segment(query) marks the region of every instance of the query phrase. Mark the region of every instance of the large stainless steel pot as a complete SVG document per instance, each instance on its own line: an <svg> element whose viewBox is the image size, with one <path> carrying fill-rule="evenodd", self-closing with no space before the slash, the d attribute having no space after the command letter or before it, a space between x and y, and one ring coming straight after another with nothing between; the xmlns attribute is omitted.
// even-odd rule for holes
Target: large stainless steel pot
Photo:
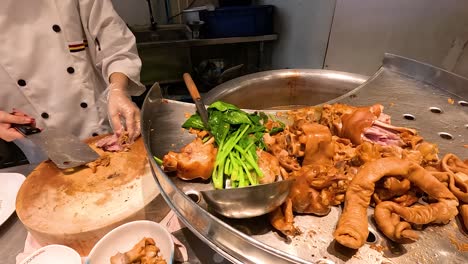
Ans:
<svg viewBox="0 0 468 264"><path fill-rule="evenodd" d="M204 97L205 102L209 104L217 100L220 100L234 104L242 108L251 109L281 109L320 104L336 98L350 91L358 86L368 79L368 76L361 75L344 72L316 69L295 69L293 70L277 70L261 72L248 75L231 80L220 85L209 91Z"/></svg>
<svg viewBox="0 0 468 264"><path fill-rule="evenodd" d="M196 205L185 193L194 191L199 191L212 188L209 184L186 182L173 177L168 177L152 159L150 159L155 178L161 189L161 194L182 222L197 236L225 258L234 263L310 263L294 254L294 246L282 251L270 244L278 239L269 229L268 217L259 217L248 220L244 223L232 223L228 220L208 211L206 205L203 201ZM318 104L333 99L350 91L365 81L368 77L349 73L324 70L279 70L253 74L230 81L214 89L206 99L208 103L212 100L221 99L239 105L244 108L258 109L263 108L273 108L281 106ZM159 85L155 84L148 94L143 105L142 118L142 132L146 145L149 157L157 156L161 157L170 150L177 150L192 140L192 136L181 131L180 125L185 121L187 113L195 112L195 105L186 103L163 99ZM259 234L269 232L268 237L261 238L272 241L267 243L251 236L251 234ZM281 86L291 89L288 97L282 91ZM301 94L313 95L306 100ZM238 84L233 88L222 88L234 84ZM235 92L223 93L224 89ZM274 102L268 99L275 97ZM242 98L236 94L243 94ZM221 95L226 96L230 95L230 99ZM251 93L257 91L256 95Z"/></svg>
<svg viewBox="0 0 468 264"><path fill-rule="evenodd" d="M188 114L195 112L195 105L169 100L162 98L159 86L155 85L148 94L143 106L142 117L142 133L155 178L161 190L161 194L183 223L198 237L217 252L233 263L415 263L419 262L436 263L468 263L468 253L457 250L455 243L468 243L468 238L460 230L460 221L453 221L449 224L441 226L430 226L419 232L421 239L414 243L406 245L398 245L388 240L378 232L371 216L373 209L369 209L369 229L373 236L357 252L340 247L334 240L332 234L340 214L340 208L335 206L327 216L297 215L294 222L304 231L303 235L288 240L272 231L267 216L244 220L232 220L221 217L208 210L204 202L196 203L184 193L211 189L211 185L206 183L181 181L164 173L152 159L153 155L161 157L170 150L177 150L192 140L193 136L183 131L180 126L186 119ZM393 55L387 54L382 67L374 76L355 89L350 85L366 79L352 74L316 70L312 70L318 79L324 78L331 83L337 84L341 81L350 87L351 91L335 99L328 97L322 101L307 103L303 101L291 101L296 105L323 103L327 100L355 105L367 105L379 102L386 106L386 113L391 114L394 124L416 128L426 140L439 144L441 153L453 152L463 158L468 157L468 149L463 147L468 136L467 123L468 80L432 66ZM291 104L281 100L274 104L262 105L262 101L270 101L277 92L252 95L240 85L236 92L241 96L228 92L219 91L217 96L212 95L207 98L207 103L217 99L236 98L229 101L248 108L271 108ZM285 85L291 80L302 80L297 73L306 71L285 70L256 74L231 81L230 83L250 83L249 78L254 82L263 79L267 84L271 79L278 78ZM321 97L313 89L292 97ZM326 85L314 85L326 93L328 89ZM442 137L441 131L454 136L452 138ZM248 105L243 104L243 98L252 103ZM441 108L441 112L431 111L435 107Z"/></svg>

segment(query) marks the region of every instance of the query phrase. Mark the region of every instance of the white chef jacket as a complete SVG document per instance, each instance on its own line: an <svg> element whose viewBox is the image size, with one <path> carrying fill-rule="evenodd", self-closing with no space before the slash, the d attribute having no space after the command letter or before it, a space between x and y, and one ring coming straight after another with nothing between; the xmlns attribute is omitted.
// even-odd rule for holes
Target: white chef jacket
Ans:
<svg viewBox="0 0 468 264"><path fill-rule="evenodd" d="M16 108L35 118L39 128L60 128L83 139L98 134L110 132L106 106L99 103L100 96L107 86L110 74L120 71L129 77L129 95L139 95L144 91L144 87L139 81L141 62L137 53L135 38L124 22L115 11L110 0L0 0L0 110L10 112Z"/></svg>

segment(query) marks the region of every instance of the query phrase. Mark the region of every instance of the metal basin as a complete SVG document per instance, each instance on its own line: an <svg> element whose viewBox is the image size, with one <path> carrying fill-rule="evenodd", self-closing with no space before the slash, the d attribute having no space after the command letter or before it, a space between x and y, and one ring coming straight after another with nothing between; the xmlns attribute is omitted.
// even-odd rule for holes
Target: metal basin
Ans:
<svg viewBox="0 0 468 264"><path fill-rule="evenodd" d="M205 103L209 104L217 100L220 100L234 104L242 108L251 109L287 109L320 104L336 98L354 89L368 79L368 76L359 75L350 73L317 69L295 69L293 70L277 70L255 73L231 80L216 87L208 92L204 97Z"/></svg>
<svg viewBox="0 0 468 264"><path fill-rule="evenodd" d="M298 253L295 245L289 245L283 242L278 243L278 238L271 229L267 215L248 219L229 219L217 214L210 209L204 200L196 203L186 194L195 192L199 193L212 189L211 185L206 183L182 181L163 172L151 157L155 156L161 157L171 150L177 150L194 139L192 135L182 132L180 126L186 119L186 114L195 112L195 105L186 103L163 99L159 85L155 84L149 92L145 100L142 111L142 132L154 176L161 190L161 194L179 218L193 233L210 247L232 263L311 263L303 259L308 250ZM297 80L297 86L310 91L313 86L316 90L314 100L315 104L321 103L339 96L356 87L368 77L347 73L322 70L280 70L254 74L238 78L222 85L230 83L247 83L250 78L258 84L263 80L272 85L271 79L277 79L280 84L276 85L278 90L282 89L281 84L287 84L288 80ZM255 100L250 100L252 95L245 95L245 100L249 100L253 104L248 105L238 102L230 101L247 108L254 108ZM277 104L268 104L268 108L290 104L283 100L276 100ZM327 84L336 91L322 97L321 93L328 93ZM339 210L334 210L333 217L338 218ZM333 225L336 221L326 221L326 224ZM215 96L206 98L212 100L216 100ZM237 93L244 93L241 88ZM307 103L302 101L296 105ZM324 98L322 102L318 98ZM300 77L301 74L307 78ZM327 232L330 237L331 232Z"/></svg>

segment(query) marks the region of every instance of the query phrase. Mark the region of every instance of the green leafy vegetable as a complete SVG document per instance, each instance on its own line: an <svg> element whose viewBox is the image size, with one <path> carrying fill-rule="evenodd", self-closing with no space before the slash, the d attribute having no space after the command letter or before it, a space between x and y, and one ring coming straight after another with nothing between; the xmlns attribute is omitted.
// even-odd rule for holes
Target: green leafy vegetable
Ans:
<svg viewBox="0 0 468 264"><path fill-rule="evenodd" d="M280 126L278 127L276 126L272 128L269 132L270 135L274 135L280 132L284 131L285 125L284 123L277 121L277 122Z"/></svg>
<svg viewBox="0 0 468 264"><path fill-rule="evenodd" d="M230 110L239 111L240 109L234 105L225 102L219 101L217 101L213 103L207 108L210 110L215 109L219 111L224 112L228 110Z"/></svg>
<svg viewBox="0 0 468 264"><path fill-rule="evenodd" d="M195 114L186 120L182 126L184 128L189 129L187 128L192 128L201 130L205 129L205 128L202 121L200 116L197 114Z"/></svg>
<svg viewBox="0 0 468 264"><path fill-rule="evenodd" d="M233 111L232 110L224 112L224 117L225 121L231 124L251 124L252 122L249 117L247 113L239 111Z"/></svg>
<svg viewBox="0 0 468 264"><path fill-rule="evenodd" d="M259 115L259 116L262 120L264 124L267 123L269 118L268 117L264 112L260 112Z"/></svg>
<svg viewBox="0 0 468 264"><path fill-rule="evenodd" d="M159 166L161 166L163 163L163 161L157 157L155 156L153 156L154 159Z"/></svg>
<svg viewBox="0 0 468 264"><path fill-rule="evenodd" d="M215 188L220 189L228 187L233 188L259 184L259 180L263 175L257 163L258 159L256 152L257 149L265 149L265 144L263 141L263 134L267 130L263 124L269 119L263 113L263 116L256 113L250 114L229 103L218 101L208 106L210 133L214 136L218 149L215 163L215 167L212 174L212 181ZM190 117L182 126L185 128L205 129L199 115L195 114Z"/></svg>

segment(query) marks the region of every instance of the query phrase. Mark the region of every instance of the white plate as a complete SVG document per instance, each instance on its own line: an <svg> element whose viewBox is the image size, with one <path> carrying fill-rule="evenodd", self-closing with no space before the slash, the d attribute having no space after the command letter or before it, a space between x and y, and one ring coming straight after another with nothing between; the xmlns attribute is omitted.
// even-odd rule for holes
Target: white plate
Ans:
<svg viewBox="0 0 468 264"><path fill-rule="evenodd" d="M123 253L130 250L136 244L145 237L149 237L154 239L158 248L160 248L160 253L168 264L173 263L174 247L173 241L170 233L161 225L152 221L143 220L139 221L135 221L124 224L114 229L100 239L92 249L87 260L87 264L95 264L110 263L110 258L119 252Z"/></svg>
<svg viewBox="0 0 468 264"><path fill-rule="evenodd" d="M48 245L37 250L28 257L21 262L21 264L77 264L81 264L81 257L76 251L71 248L61 245Z"/></svg>
<svg viewBox="0 0 468 264"><path fill-rule="evenodd" d="M25 179L24 175L17 173L0 173L0 226L15 212L16 196L18 191Z"/></svg>

